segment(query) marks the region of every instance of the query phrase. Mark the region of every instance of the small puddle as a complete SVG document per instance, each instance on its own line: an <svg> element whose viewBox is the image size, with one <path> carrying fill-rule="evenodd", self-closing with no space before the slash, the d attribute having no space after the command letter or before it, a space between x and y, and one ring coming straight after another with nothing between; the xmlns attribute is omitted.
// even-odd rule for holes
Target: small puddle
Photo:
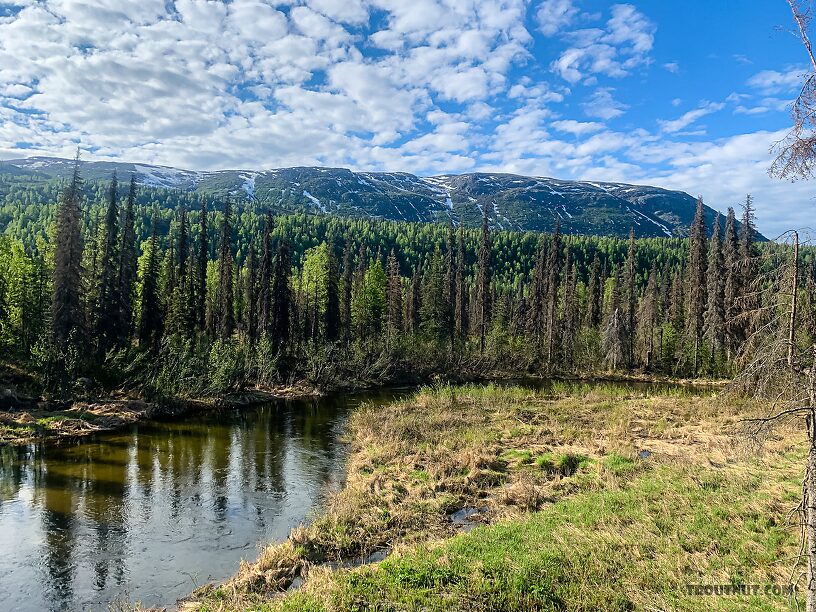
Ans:
<svg viewBox="0 0 816 612"><path fill-rule="evenodd" d="M383 548L375 551L368 555L364 555L350 559L327 562L321 565L333 570L344 569L350 569L379 562L388 557L392 550L388 548Z"/></svg>
<svg viewBox="0 0 816 612"><path fill-rule="evenodd" d="M487 508L464 507L448 515L450 522L456 527L458 531L466 533L469 532L482 523L482 519L487 512Z"/></svg>

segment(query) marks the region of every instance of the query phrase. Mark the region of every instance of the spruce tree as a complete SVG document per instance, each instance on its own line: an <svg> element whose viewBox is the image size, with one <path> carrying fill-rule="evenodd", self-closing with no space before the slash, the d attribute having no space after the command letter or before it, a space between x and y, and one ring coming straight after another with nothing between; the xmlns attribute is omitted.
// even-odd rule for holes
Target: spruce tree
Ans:
<svg viewBox="0 0 816 612"><path fill-rule="evenodd" d="M464 224L460 221L459 227L456 264L454 322L454 326L456 337L461 340L466 334L468 327L468 322L467 318L468 308L467 299L468 293L465 281L465 264L466 254L464 236Z"/></svg>
<svg viewBox="0 0 816 612"><path fill-rule="evenodd" d="M228 197L225 202L220 234L219 251L219 276L217 313L218 334L221 339L228 339L235 329L233 284L234 266L232 239L232 203Z"/></svg>
<svg viewBox="0 0 816 612"><path fill-rule="evenodd" d="M602 303L604 279L601 278L601 273L600 258L596 250L591 266L589 282L587 289L587 302L586 315L584 323L587 327L594 329L599 327L602 313Z"/></svg>
<svg viewBox="0 0 816 612"><path fill-rule="evenodd" d="M559 334L558 321L558 298L561 279L560 274L561 244L560 221L557 221L554 233L553 233L547 258L546 269L545 303L546 319L545 323L547 343L547 362L549 367L553 367L556 360L555 350L559 343L558 338Z"/></svg>
<svg viewBox="0 0 816 612"><path fill-rule="evenodd" d="M131 175L129 190L122 220L122 242L120 251L119 272L119 295L120 299L119 310L119 342L123 344L130 338L133 332L135 287L138 273L138 252L136 240L135 222L136 212L136 188L135 175Z"/></svg>
<svg viewBox="0 0 816 612"><path fill-rule="evenodd" d="M196 303L196 318L198 330L202 331L206 329L207 280L207 268L209 260L209 251L206 198L200 197L200 212L198 238L198 246L197 265L195 297Z"/></svg>
<svg viewBox="0 0 816 612"><path fill-rule="evenodd" d="M740 331L738 318L739 308L738 302L742 289L739 261L739 246L734 209L729 206L726 221L722 247L725 279L723 289L725 335L724 340L727 359L731 359L732 355L736 351L740 341Z"/></svg>
<svg viewBox="0 0 816 612"><path fill-rule="evenodd" d="M448 337L452 348L455 338L456 279L455 250L455 233L453 225L449 221L445 253L444 265L445 273L444 284L445 328Z"/></svg>
<svg viewBox="0 0 816 612"><path fill-rule="evenodd" d="M250 245L244 273L243 294L244 309L243 314L243 326L250 344L254 344L257 337L258 324L257 323L258 283L258 277L257 260L254 246Z"/></svg>
<svg viewBox="0 0 816 612"><path fill-rule="evenodd" d="M341 331L340 274L338 262L333 241L326 246L328 251L327 255L325 325L325 337L328 342L334 342L340 338Z"/></svg>
<svg viewBox="0 0 816 612"><path fill-rule="evenodd" d="M624 324L626 328L627 344L626 348L627 364L631 367L634 363L635 319L638 299L636 281L636 247L634 229L630 228L626 262L625 263L624 274L625 290L624 297L625 301L624 320Z"/></svg>
<svg viewBox="0 0 816 612"><path fill-rule="evenodd" d="M687 268L686 319L686 332L691 344L693 352L693 371L696 376L699 369L700 352L706 303L706 289L707 239L702 198L698 198L696 210L689 237L689 255Z"/></svg>
<svg viewBox="0 0 816 612"><path fill-rule="evenodd" d="M547 254L546 245L543 238L539 238L539 248L532 274L532 281L529 292L528 317L528 330L537 351L542 352L546 331L546 319Z"/></svg>
<svg viewBox="0 0 816 612"><path fill-rule="evenodd" d="M563 276L565 283L559 328L560 327L561 352L563 360L563 366L567 369L573 368L574 360L574 352L578 339L578 320L579 322L577 299L577 270L568 251L565 263Z"/></svg>
<svg viewBox="0 0 816 612"><path fill-rule="evenodd" d="M340 322L342 331L341 334L348 340L351 335L351 307L353 284L352 246L350 241L347 240L344 247L342 276L340 286L341 293L340 308Z"/></svg>
<svg viewBox="0 0 816 612"><path fill-rule="evenodd" d="M290 250L288 241L284 237L279 243L272 273L272 312L270 332L274 343L280 349L285 348L290 336L291 289L289 283L289 277L291 273Z"/></svg>
<svg viewBox="0 0 816 612"><path fill-rule="evenodd" d="M761 317L761 307L760 288L758 284L758 255L756 247L756 232L754 227L755 221L752 195L748 195L743 206L743 214L739 234L739 247L738 251L739 269L741 276L741 292L738 299L739 319L739 325L743 341L751 337L758 328Z"/></svg>
<svg viewBox="0 0 816 612"><path fill-rule="evenodd" d="M477 259L477 270L475 290L475 326L478 334L480 351L483 355L485 349L485 342L491 319L491 305L492 264L491 260L492 244L489 225L489 205L484 206L480 244Z"/></svg>
<svg viewBox="0 0 816 612"><path fill-rule="evenodd" d="M51 339L56 349L64 355L72 341L81 339L83 324L82 301L82 257L81 216L80 203L82 183L79 167L79 152L77 152L71 181L63 191L57 215L54 252L53 293L51 305ZM60 383L64 389L66 372L63 359L57 358L60 370L57 374Z"/></svg>
<svg viewBox="0 0 816 612"><path fill-rule="evenodd" d="M266 215L264 225L262 253L260 267L258 293L258 304L257 308L258 318L258 329L259 335L266 335L270 332L272 304L272 290L271 283L274 255L272 241L272 231L274 220L271 211L268 211Z"/></svg>
<svg viewBox="0 0 816 612"><path fill-rule="evenodd" d="M96 324L95 337L99 357L104 357L108 350L117 346L121 336L120 319L121 309L119 262L120 264L118 183L115 171L109 189L108 205L105 213L100 269L100 275L95 320Z"/></svg>
<svg viewBox="0 0 816 612"><path fill-rule="evenodd" d="M716 357L723 347L725 322L724 292L724 262L720 234L720 218L719 213L716 217L708 252L707 273L707 301L704 319L704 337L709 347L709 360L713 369L716 362Z"/></svg>
<svg viewBox="0 0 816 612"><path fill-rule="evenodd" d="M417 267L414 271L411 277L405 302L405 328L408 333L415 333L419 330L420 322L420 296L422 272L421 267Z"/></svg>
<svg viewBox="0 0 816 612"><path fill-rule="evenodd" d="M403 306L402 289L402 282L399 264L393 248L389 255L387 263L387 301L386 324L389 343L402 331Z"/></svg>
<svg viewBox="0 0 816 612"><path fill-rule="evenodd" d="M431 262L426 271L422 288L422 293L420 309L420 326L426 338L437 341L447 337L447 305L445 301L445 274L443 268L442 256L437 246L431 258Z"/></svg>
<svg viewBox="0 0 816 612"><path fill-rule="evenodd" d="M637 312L636 339L642 363L648 371L652 368L655 353L654 346L655 332L658 327L660 312L660 297L658 285L656 263L650 271L646 287Z"/></svg>
<svg viewBox="0 0 816 612"><path fill-rule="evenodd" d="M616 370L625 366L627 357L626 353L628 344L627 332L625 322L625 316L622 310L621 286L622 282L620 269L616 267L611 292L609 308L602 332L604 358L607 365L611 370Z"/></svg>
<svg viewBox="0 0 816 612"><path fill-rule="evenodd" d="M151 235L144 267L142 271L142 281L139 326L137 334L140 346L151 349L158 347L162 331L162 321L160 303L158 292L159 286L159 272L160 258L158 242L158 211L154 209L152 223Z"/></svg>

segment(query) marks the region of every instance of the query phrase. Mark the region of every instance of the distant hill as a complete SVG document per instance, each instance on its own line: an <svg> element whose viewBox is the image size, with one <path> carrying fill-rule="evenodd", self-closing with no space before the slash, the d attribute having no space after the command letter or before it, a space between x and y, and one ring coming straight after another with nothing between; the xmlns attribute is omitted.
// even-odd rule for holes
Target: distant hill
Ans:
<svg viewBox="0 0 816 612"><path fill-rule="evenodd" d="M552 231L558 221L564 233L626 237L633 226L637 237L681 237L687 235L695 211L696 199L686 193L654 187L615 183L572 181L498 173L474 173L425 177L399 172L355 172L341 168L299 167L268 170L232 170L201 172L145 164L83 161L81 169L85 179L107 181L115 170L123 183L133 172L140 185L213 195L232 196L283 212L307 212L425 222L436 222L462 219L469 227L478 224L485 206L492 206L491 222L494 227L507 230ZM45 157L32 157L0 162L0 175L14 175L16 180L65 178L71 174L73 160ZM711 227L716 211L706 206L707 225Z"/></svg>

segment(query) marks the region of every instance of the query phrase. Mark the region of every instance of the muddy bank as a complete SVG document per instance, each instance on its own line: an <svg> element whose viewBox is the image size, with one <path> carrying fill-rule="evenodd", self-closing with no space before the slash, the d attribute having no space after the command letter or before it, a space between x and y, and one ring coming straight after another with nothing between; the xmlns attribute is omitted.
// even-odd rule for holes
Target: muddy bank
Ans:
<svg viewBox="0 0 816 612"><path fill-rule="evenodd" d="M303 382L297 384L238 391L216 397L194 398L173 398L156 401L147 401L138 397L116 396L78 399L67 401L41 400L18 394L12 387L0 388L0 444L22 444L37 440L57 440L78 438L100 432L117 430L139 421L178 418L204 411L255 405L279 399L294 399L321 395L320 389Z"/></svg>

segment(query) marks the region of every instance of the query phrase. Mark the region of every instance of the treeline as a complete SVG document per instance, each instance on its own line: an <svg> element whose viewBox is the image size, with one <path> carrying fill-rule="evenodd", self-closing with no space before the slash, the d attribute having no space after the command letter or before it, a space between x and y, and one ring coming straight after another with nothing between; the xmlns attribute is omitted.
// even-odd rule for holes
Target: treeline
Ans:
<svg viewBox="0 0 816 612"><path fill-rule="evenodd" d="M761 324L762 257L756 240L751 199L747 199L738 225L733 212L706 229L701 202L688 239L628 240L491 231L487 210L480 230L430 225L298 215L280 216L235 206L228 198L216 205L201 198L195 208L182 201L174 210L147 205L133 179L123 190L114 175L102 205L89 207L78 164L59 198L50 236L6 237L0 245L0 342L9 358L37 365L47 388L66 394L81 377L107 385L132 385L165 395L217 392L249 383L268 384L303 378L328 385L349 381L382 382L442 375L464 376L500 370L520 374L633 369L687 376L728 376L745 356L744 348ZM812 254L804 251L805 271L813 278Z"/></svg>

